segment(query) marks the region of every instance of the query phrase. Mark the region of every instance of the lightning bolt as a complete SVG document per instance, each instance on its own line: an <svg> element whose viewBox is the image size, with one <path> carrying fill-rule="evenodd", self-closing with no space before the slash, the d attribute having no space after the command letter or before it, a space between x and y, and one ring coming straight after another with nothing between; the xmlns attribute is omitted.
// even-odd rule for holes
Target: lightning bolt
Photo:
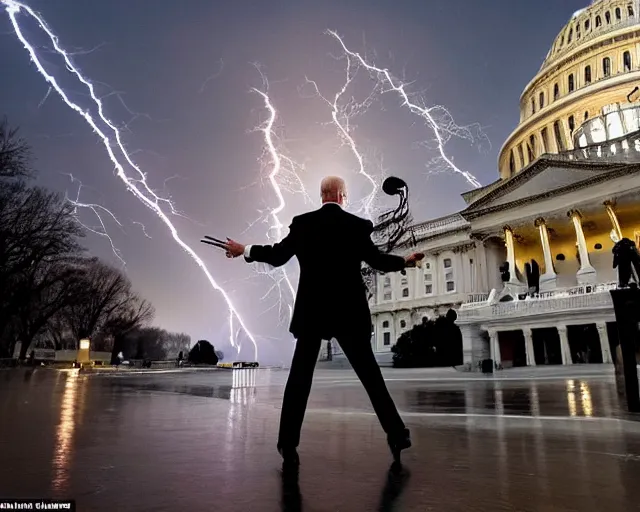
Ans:
<svg viewBox="0 0 640 512"><path fill-rule="evenodd" d="M369 220L373 220L374 214L373 210L376 197L380 189L380 186L377 180L365 170L365 161L363 156L358 149L356 142L351 134L351 130L349 122L353 114L367 108L378 86L375 87L370 95L361 105L355 104L353 100L348 103L346 107L341 105L341 100L354 79L358 68L353 66L352 58L347 54L346 78L343 85L334 96L333 101L321 94L316 81L305 78L306 83L313 87L317 96L323 100L330 108L333 122L337 128L341 141L349 148L356 160L358 165L358 173L366 178L371 183L371 192L362 200L363 204L363 213Z"/></svg>
<svg viewBox="0 0 640 512"><path fill-rule="evenodd" d="M122 224L112 211L101 205L96 203L87 203L80 200L81 193L83 186L82 182L70 173L63 173L69 177L72 183L77 183L78 187L75 199L71 199L68 195L65 195L65 200L74 206L73 213L77 221L83 228L92 233L107 239L116 258L121 262L123 267L126 267L126 262L123 258L121 252L116 246L111 236L109 235L103 215L110 217L121 229L124 229ZM99 228L92 227L85 224L80 220L78 212L80 208L91 210L97 219L100 226Z"/></svg>
<svg viewBox="0 0 640 512"><path fill-rule="evenodd" d="M190 246L181 239L176 228L160 205L169 206L172 214L179 215L170 201L159 196L149 187L145 173L134 163L130 154L123 144L120 131L104 112L103 103L97 96L93 85L74 65L68 53L60 46L58 38L39 15L25 4L12 0L0 0L0 4L4 5L16 35L27 51L40 74L66 104L85 120L102 141L106 151L116 170L116 173L130 192L157 215L169 230L173 239L194 261L202 270L212 287L222 295L228 307L231 327L235 318L254 346L254 359L258 358L257 342L224 289L216 282L203 261ZM50 39L56 53L63 58L68 71L76 76L80 82L88 88L90 97L97 107L99 121L88 111L84 110L70 99L67 94L59 85L56 79L45 70L34 48L23 34L21 26L16 17L22 11L35 20ZM138 175L137 179L130 178L125 171L123 165L116 155L112 144L119 149L124 159ZM240 353L241 345L234 336L234 330L230 329L230 343ZM101 120L111 131L111 137L97 125Z"/></svg>
<svg viewBox="0 0 640 512"><path fill-rule="evenodd" d="M406 89L406 85L393 77L388 69L378 67L369 63L360 54L349 49L337 32L329 29L326 33L336 39L349 59L349 66L352 59L378 79L387 84L391 91L396 92L402 100L402 106L407 107L412 113L421 117L434 133L440 160L452 171L461 175L475 188L483 186L474 175L457 167L445 152L445 145L452 136L458 137L475 142L475 137L469 127L460 127L454 122L453 118L446 108L440 105L429 107L422 106L412 102Z"/></svg>

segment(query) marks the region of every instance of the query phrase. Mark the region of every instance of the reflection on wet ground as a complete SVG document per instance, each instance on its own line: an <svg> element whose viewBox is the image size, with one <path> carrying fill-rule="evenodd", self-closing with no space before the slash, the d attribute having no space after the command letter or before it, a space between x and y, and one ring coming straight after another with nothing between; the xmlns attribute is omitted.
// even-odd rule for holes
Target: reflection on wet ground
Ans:
<svg viewBox="0 0 640 512"><path fill-rule="evenodd" d="M640 422L624 413L609 367L587 367L524 372L504 372L497 378L433 371L385 371L390 390L412 431L415 445L406 455L404 472L389 472L390 458L380 429L365 394L350 370L317 372L300 449L302 464L299 479L281 476L275 445L280 402L286 371L256 370L90 375L46 369L0 371L0 497L45 497L76 498L79 510L291 510L334 511L407 510L486 511L591 510L624 511L640 509Z"/></svg>

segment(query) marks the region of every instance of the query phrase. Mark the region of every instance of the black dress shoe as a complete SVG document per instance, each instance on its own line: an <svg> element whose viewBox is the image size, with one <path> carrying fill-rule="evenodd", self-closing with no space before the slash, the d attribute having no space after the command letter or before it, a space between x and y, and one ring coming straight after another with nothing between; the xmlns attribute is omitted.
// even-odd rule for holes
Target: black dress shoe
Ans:
<svg viewBox="0 0 640 512"><path fill-rule="evenodd" d="M283 459L283 469L292 469L297 468L300 464L300 460L296 448L288 447L278 446L278 451Z"/></svg>
<svg viewBox="0 0 640 512"><path fill-rule="evenodd" d="M399 464L401 463L401 451L405 449L410 448L412 445L410 437L410 433L408 429L404 429L402 433L395 435L388 435L387 439L392 455L394 459L394 463Z"/></svg>

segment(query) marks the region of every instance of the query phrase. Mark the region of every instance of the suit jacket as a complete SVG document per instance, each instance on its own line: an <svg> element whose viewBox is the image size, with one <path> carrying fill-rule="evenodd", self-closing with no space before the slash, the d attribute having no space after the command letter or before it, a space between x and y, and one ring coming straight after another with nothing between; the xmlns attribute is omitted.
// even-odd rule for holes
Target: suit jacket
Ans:
<svg viewBox="0 0 640 512"><path fill-rule="evenodd" d="M369 340L371 333L371 320L366 289L361 273L361 265L363 261L380 272L396 272L405 268L405 261L402 257L383 253L376 247L371 238L373 227L371 222L344 211L338 204L328 203L317 210L295 217L292 222L289 233L282 241L273 245L251 245L246 260L266 263L276 267L283 265L296 255L300 266L300 277L290 331L297 338L318 336L324 339L347 337L361 337Z"/></svg>

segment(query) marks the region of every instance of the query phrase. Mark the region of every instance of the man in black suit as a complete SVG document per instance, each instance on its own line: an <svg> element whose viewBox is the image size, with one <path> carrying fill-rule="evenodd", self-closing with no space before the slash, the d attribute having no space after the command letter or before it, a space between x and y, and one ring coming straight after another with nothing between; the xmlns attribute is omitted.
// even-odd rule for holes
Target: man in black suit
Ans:
<svg viewBox="0 0 640 512"><path fill-rule="evenodd" d="M273 245L259 245L245 246L229 239L226 246L227 257L232 258L244 255L246 262L263 262L275 267L282 266L294 256L298 258L300 266L300 278L290 330L297 342L285 391L281 415L278 448L286 465L299 465L297 448L315 367L322 341L336 338L368 394L380 422L387 435L388 443L395 460L399 461L401 451L411 446L410 436L388 391L370 344L371 320L366 290L361 273L361 265L363 261L375 269L384 272L396 272L416 265L425 255L418 253L403 257L382 253L372 241L373 223L342 210L346 197L346 186L342 179L328 176L321 183L322 208L296 217L292 221L289 234L280 242Z"/></svg>

